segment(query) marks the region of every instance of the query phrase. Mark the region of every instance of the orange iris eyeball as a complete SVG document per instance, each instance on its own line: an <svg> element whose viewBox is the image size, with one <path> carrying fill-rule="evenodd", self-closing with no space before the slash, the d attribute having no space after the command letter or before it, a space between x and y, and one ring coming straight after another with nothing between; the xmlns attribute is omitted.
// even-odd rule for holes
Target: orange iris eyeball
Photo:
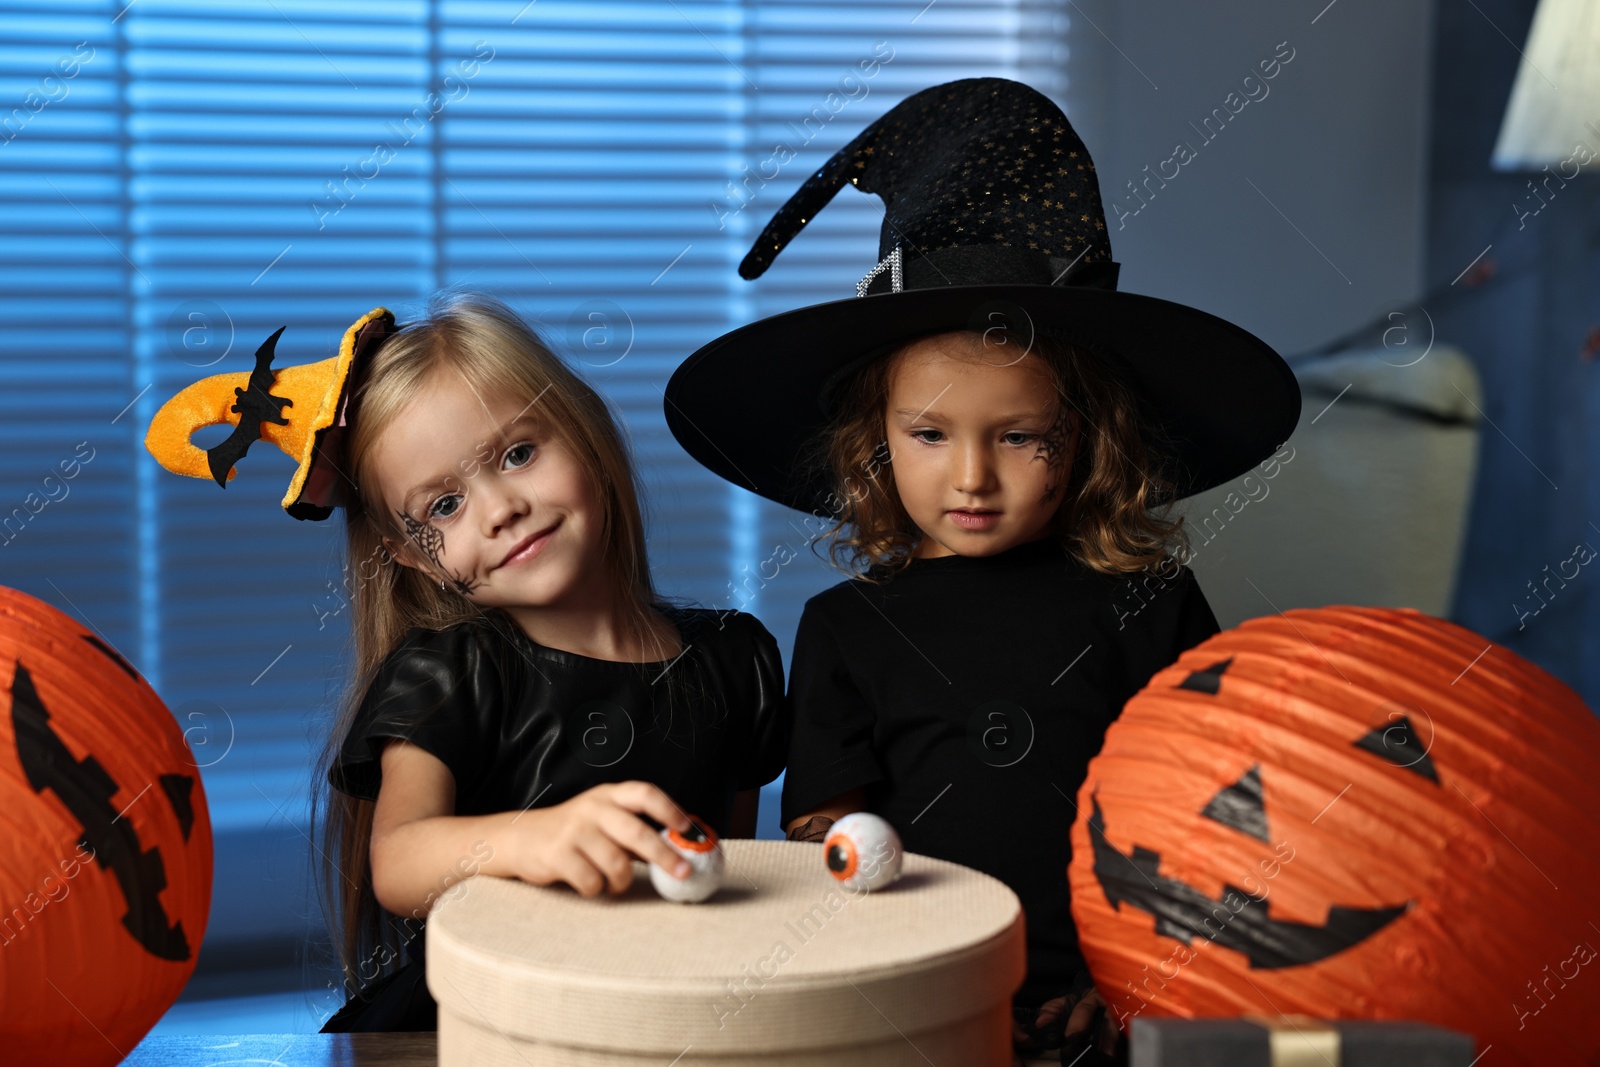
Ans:
<svg viewBox="0 0 1600 1067"><path fill-rule="evenodd" d="M868 891L883 888L898 879L901 873L903 847L897 833L887 821L878 816L863 811L844 816L834 823L824 842L823 851L825 866L831 876L846 889Z"/></svg>
<svg viewBox="0 0 1600 1067"><path fill-rule="evenodd" d="M725 865L724 856L715 833L701 820L691 815L692 829L682 833L666 827L659 832L669 846L690 864L690 873L681 880L653 862L649 866L652 885L664 899L682 903L697 903L709 899L721 886Z"/></svg>

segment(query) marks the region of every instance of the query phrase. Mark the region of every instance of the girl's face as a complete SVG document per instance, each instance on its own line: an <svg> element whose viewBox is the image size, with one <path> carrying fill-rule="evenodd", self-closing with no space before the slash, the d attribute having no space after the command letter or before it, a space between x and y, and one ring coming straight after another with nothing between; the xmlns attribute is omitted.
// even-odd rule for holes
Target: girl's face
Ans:
<svg viewBox="0 0 1600 1067"><path fill-rule="evenodd" d="M599 572L601 504L568 447L549 433L538 406L502 397L482 396L458 375L443 370L430 377L414 399L375 440L372 468L390 526L404 534L403 540L384 538L389 551L402 563L420 570L484 607L554 606L594 592L589 585Z"/></svg>
<svg viewBox="0 0 1600 1067"><path fill-rule="evenodd" d="M895 482L903 506L924 536L912 554L920 558L953 555L988 556L1051 534L1070 462L1075 419L1057 396L1046 368L1037 356L1010 357L1008 349L986 349L979 334L959 332L931 336L912 343L900 355L891 373L885 422Z"/></svg>

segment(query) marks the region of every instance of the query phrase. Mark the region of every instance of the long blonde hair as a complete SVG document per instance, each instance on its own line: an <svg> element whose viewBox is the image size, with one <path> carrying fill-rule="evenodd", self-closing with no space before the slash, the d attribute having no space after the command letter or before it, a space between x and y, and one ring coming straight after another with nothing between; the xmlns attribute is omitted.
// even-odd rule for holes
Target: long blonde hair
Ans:
<svg viewBox="0 0 1600 1067"><path fill-rule="evenodd" d="M562 361L508 306L488 296L446 291L435 295L423 317L406 325L378 349L350 398L352 421L345 459L356 489L345 506L353 670L316 768L312 791L312 826L323 811L317 888L348 994L407 961L415 928L403 932L386 923L372 887L369 853L374 803L333 790L327 777L377 670L413 626L436 631L479 618L503 627L517 625L502 609L481 607L436 584L427 574L399 563L387 551L383 537L405 540L375 495L373 444L438 370L454 371L481 393L541 404L545 423L578 460L602 504L601 547L614 602L622 606L627 636L669 658L651 621L652 611L674 605L656 594L650 575L638 486L627 442L606 400Z"/></svg>

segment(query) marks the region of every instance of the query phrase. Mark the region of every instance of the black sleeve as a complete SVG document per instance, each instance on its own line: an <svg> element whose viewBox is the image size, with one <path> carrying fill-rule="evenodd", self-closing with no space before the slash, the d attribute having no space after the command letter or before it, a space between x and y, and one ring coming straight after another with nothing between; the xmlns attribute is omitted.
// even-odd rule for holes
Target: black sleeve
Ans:
<svg viewBox="0 0 1600 1067"><path fill-rule="evenodd" d="M1153 675L1173 663L1184 652L1220 632L1220 627L1193 573L1186 567L1180 567L1178 573L1134 621L1143 625L1129 626L1138 636L1128 642L1126 698L1130 698L1147 684Z"/></svg>
<svg viewBox="0 0 1600 1067"><path fill-rule="evenodd" d="M829 624L813 601L808 602L797 629L789 692L795 722L781 804L781 824L786 827L792 820L848 790L878 782L885 777L872 745L876 715L854 681L840 648L837 629Z"/></svg>
<svg viewBox="0 0 1600 1067"><path fill-rule="evenodd" d="M788 758L792 718L788 699L784 690L784 677L781 656L776 640L755 616L743 615L753 645L751 668L753 675L752 692L753 700L746 743L735 771L735 783L738 790L756 789L770 782L783 772Z"/></svg>
<svg viewBox="0 0 1600 1067"><path fill-rule="evenodd" d="M1220 627L1193 573L1186 568L1182 568L1187 582L1170 643L1172 651L1168 664L1176 660L1180 654L1220 632Z"/></svg>
<svg viewBox="0 0 1600 1067"><path fill-rule="evenodd" d="M490 751L498 735L501 681L484 641L488 638L474 627L463 625L440 631L413 628L381 665L364 696L328 776L333 788L361 799L376 800L381 777L380 754L388 739L402 738L441 759L454 775L458 797L480 778L489 764Z"/></svg>

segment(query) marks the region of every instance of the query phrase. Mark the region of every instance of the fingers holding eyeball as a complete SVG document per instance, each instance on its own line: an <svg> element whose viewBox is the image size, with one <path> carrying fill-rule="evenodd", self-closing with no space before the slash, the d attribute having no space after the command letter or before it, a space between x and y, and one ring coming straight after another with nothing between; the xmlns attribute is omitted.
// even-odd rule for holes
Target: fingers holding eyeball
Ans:
<svg viewBox="0 0 1600 1067"><path fill-rule="evenodd" d="M721 887L725 866L725 858L715 833L701 820L690 815L691 826L683 832L667 827L660 832L661 839L671 852L689 865L690 873L685 878L676 878L655 861L650 864L650 875L653 886L663 898L682 903L699 903L711 897Z"/></svg>
<svg viewBox="0 0 1600 1067"><path fill-rule="evenodd" d="M567 873L566 880L586 896L608 889L613 894L624 892L631 882L631 855L647 860L651 882L662 898L683 903L699 903L712 897L722 885L726 861L715 832L702 820L679 810L659 791L642 783L625 783L608 797L616 807L599 824L604 833L582 840L583 872ZM889 822L866 811L846 815L830 826L822 848L825 869L835 882L852 891L876 891L894 883L902 873L903 846L897 833ZM638 816L650 817L657 800L665 800L674 818L653 834Z"/></svg>
<svg viewBox="0 0 1600 1067"><path fill-rule="evenodd" d="M618 809L610 813L608 818L601 824L604 831L618 846L647 863L662 866L668 874L685 878L690 872L689 866L666 842L653 826L637 815L625 810Z"/></svg>
<svg viewBox="0 0 1600 1067"><path fill-rule="evenodd" d="M599 788L610 790L610 800L619 807L647 816L660 825L682 831L687 830L692 818L680 808L666 792L649 782L633 780Z"/></svg>

